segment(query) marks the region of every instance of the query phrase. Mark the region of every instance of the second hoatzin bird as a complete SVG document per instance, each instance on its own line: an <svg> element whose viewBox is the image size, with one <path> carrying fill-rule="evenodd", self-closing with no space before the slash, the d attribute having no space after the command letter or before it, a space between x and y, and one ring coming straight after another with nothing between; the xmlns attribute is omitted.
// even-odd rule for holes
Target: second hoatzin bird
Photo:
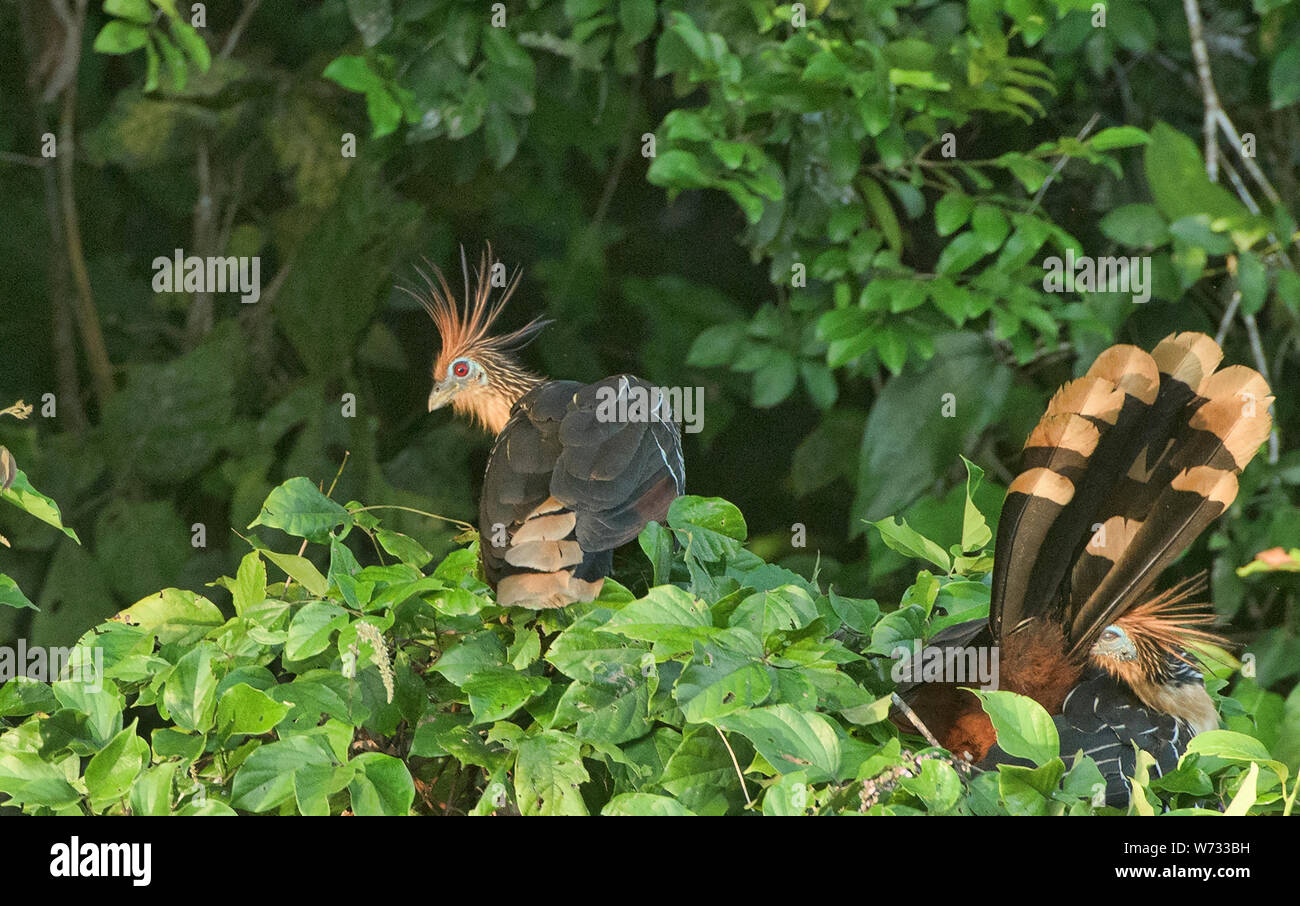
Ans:
<svg viewBox="0 0 1300 906"><path fill-rule="evenodd" d="M612 550L635 538L648 522L664 520L671 501L684 492L684 466L679 431L664 397L636 376L616 375L592 384L543 378L525 369L514 355L549 322L536 318L512 332L494 335L491 330L519 283L518 270L492 301L494 264L490 247L482 257L473 295L463 251L465 302L458 306L442 273L435 268L436 282L426 277L427 293L413 293L431 315L442 342L433 370L434 385L428 399L429 412L450 404L456 412L469 415L497 437L488 460L480 505L480 547L484 572L501 605L543 609L596 598L612 565ZM654 400L648 409L631 398Z"/></svg>
<svg viewBox="0 0 1300 906"><path fill-rule="evenodd" d="M1154 755L1159 774L1174 768L1191 735L1218 727L1218 716L1198 671L1197 646L1220 641L1204 627L1214 618L1195 600L1205 587L1203 576L1183 581L1158 594L1151 590L1156 579L1237 496L1239 474L1271 431L1271 390L1258 372L1236 364L1216 371L1223 353L1210 336L1182 332L1163 339L1150 354L1130 344L1105 349L1084 376L1060 387L1026 442L1022 470L1009 487L997 532L989 618L953 626L926 643L939 648L999 645L999 687L1032 697L1055 717L1064 758L1080 750L1094 758L1106 779L1106 800L1122 805L1136 762L1134 744ZM921 683L899 691L946 749L980 763L1010 760L996 745L995 730L976 697L957 683Z"/></svg>

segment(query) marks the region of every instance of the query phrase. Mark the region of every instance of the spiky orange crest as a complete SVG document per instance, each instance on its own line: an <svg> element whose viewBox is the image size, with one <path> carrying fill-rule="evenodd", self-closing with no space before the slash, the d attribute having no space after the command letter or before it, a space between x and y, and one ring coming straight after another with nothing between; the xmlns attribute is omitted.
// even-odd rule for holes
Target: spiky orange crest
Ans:
<svg viewBox="0 0 1300 906"><path fill-rule="evenodd" d="M460 251L464 277L464 304L459 306L441 269L427 261L434 277L417 268L426 285L427 293L405 290L422 304L434 322L442 343L434 367L435 380L443 378L449 365L457 358L490 359L522 347L550 322L539 317L533 319L519 329L497 336L490 335L490 331L509 301L520 280L521 271L517 269L510 277L494 281L494 277L505 270L494 258L489 244L481 257L474 289L471 295L470 274L463 246ZM495 287L502 290L493 302L490 298Z"/></svg>
<svg viewBox="0 0 1300 906"><path fill-rule="evenodd" d="M1225 647L1228 643L1220 635L1203 628L1215 622L1215 616L1205 603L1193 599L1208 590L1205 574L1201 573L1177 583L1171 588L1133 607L1114 621L1135 644L1139 657L1129 665L1122 665L1148 679L1161 675L1170 656L1196 666L1194 660L1203 656L1204 646ZM1135 679L1116 669L1116 662L1109 658L1095 658L1113 673L1129 681Z"/></svg>

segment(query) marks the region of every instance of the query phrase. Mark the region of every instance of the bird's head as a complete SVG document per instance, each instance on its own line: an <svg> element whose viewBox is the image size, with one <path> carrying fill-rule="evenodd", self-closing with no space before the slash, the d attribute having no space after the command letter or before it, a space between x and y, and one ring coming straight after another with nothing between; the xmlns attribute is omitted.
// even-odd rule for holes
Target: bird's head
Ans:
<svg viewBox="0 0 1300 906"><path fill-rule="evenodd" d="M1118 662L1125 663L1138 659L1138 649L1137 645L1124 628L1117 624L1111 624L1104 629L1091 651L1094 657L1111 659Z"/></svg>
<svg viewBox="0 0 1300 906"><path fill-rule="evenodd" d="M1205 655L1206 647L1221 648L1228 642L1205 628L1214 622L1214 614L1196 599L1205 587L1204 575L1197 575L1176 584L1171 588L1131 608L1101 630L1090 650L1092 661L1131 686L1160 680L1174 662L1192 663Z"/></svg>
<svg viewBox="0 0 1300 906"><path fill-rule="evenodd" d="M476 276L476 285L471 295L469 271L462 248L462 266L465 282L465 301L458 305L440 269L432 265L433 278L421 271L426 284L425 292L407 291L422 303L434 322L440 338L440 348L433 367L433 384L427 403L430 412L450 404L458 413L470 415L495 435L503 428L514 402L540 382L540 378L522 367L514 354L550 322L537 317L514 331L494 336L490 331L519 283L519 270L507 279L504 265L493 260L490 245L483 255ZM500 290L494 302L491 298L494 290Z"/></svg>

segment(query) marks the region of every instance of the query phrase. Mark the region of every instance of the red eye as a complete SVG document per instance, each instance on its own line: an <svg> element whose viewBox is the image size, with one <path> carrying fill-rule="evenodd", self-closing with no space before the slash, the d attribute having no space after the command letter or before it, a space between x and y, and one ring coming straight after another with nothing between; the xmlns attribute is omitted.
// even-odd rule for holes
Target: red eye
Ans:
<svg viewBox="0 0 1300 906"><path fill-rule="evenodd" d="M453 374L457 377L463 378L469 374L469 364L463 361L458 361L453 366Z"/></svg>

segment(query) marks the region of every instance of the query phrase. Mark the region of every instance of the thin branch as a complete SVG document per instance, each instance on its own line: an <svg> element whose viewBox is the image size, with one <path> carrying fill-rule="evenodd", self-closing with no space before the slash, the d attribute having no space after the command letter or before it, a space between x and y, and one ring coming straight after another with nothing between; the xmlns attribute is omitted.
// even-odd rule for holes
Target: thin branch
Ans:
<svg viewBox="0 0 1300 906"><path fill-rule="evenodd" d="M940 742L904 700L896 693L891 694L893 704L901 711L908 720L933 747L944 748Z"/></svg>
<svg viewBox="0 0 1300 906"><path fill-rule="evenodd" d="M1205 142L1206 170L1211 181L1217 182L1218 176L1217 170L1219 157L1217 128L1221 105L1213 81L1208 52L1204 38L1203 24L1197 0L1183 0L1193 58L1204 101L1203 129Z"/></svg>
<svg viewBox="0 0 1300 906"><path fill-rule="evenodd" d="M715 729L722 740L730 756L737 775L739 779L746 801L748 808L753 806L752 800L748 792L745 780L737 758L724 733L721 729L715 726Z"/></svg>
<svg viewBox="0 0 1300 906"><path fill-rule="evenodd" d="M114 392L113 373L96 310L85 259L74 186L76 93L77 80L75 72L63 92L57 155L60 190L60 201L67 254L76 290L76 315L97 401L102 408ZM79 30L84 26L87 0L76 0L74 28Z"/></svg>
<svg viewBox="0 0 1300 906"><path fill-rule="evenodd" d="M1254 314L1243 314L1242 318L1246 328L1250 346L1257 369L1269 381L1269 370L1262 344L1259 331ZM1268 440L1269 444L1268 460L1269 464L1275 464L1279 461L1280 453L1280 440L1275 421L1274 426L1270 431Z"/></svg>
<svg viewBox="0 0 1300 906"><path fill-rule="evenodd" d="M1215 88L1197 0L1184 0L1193 57L1196 63L1204 103L1206 135L1205 166L1210 180L1217 183L1219 152L1216 127L1222 128L1246 169L1260 186L1271 203L1276 206L1280 204L1280 197L1253 159L1246 153L1239 133L1222 108ZM1270 372L1254 314L1245 312L1242 316L1257 369L1267 382ZM1239 197L1252 214L1260 214L1260 208L1240 178L1229 176ZM1233 315L1240 306L1241 294L1239 288L1234 294L1219 328L1219 340L1225 336ZM1276 464L1280 454L1280 439L1275 421L1269 436L1269 464ZM1270 238L1281 247L1282 243L1270 232Z"/></svg>
<svg viewBox="0 0 1300 906"><path fill-rule="evenodd" d="M1031 213L1037 209L1047 190L1071 158L1069 154L1063 154L1058 159L1034 197L1027 213ZM1082 143L1100 119L1100 113L1094 113L1078 134L1076 139Z"/></svg>
<svg viewBox="0 0 1300 906"><path fill-rule="evenodd" d="M1239 289L1233 292L1229 303L1220 321L1218 329L1215 338L1215 343L1221 347L1231 326L1231 323L1240 305L1242 296Z"/></svg>
<svg viewBox="0 0 1300 906"><path fill-rule="evenodd" d="M228 58L232 53L249 21L260 5L260 0L248 0L227 37L221 50L218 55L219 58Z"/></svg>

